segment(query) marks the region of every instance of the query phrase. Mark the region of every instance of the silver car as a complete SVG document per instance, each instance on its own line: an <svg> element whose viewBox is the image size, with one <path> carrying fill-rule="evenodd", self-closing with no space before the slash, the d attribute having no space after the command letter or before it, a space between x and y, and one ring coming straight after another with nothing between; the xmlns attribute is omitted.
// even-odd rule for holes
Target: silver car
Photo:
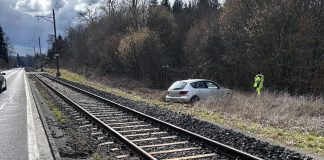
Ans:
<svg viewBox="0 0 324 160"><path fill-rule="evenodd" d="M4 72L1 72L0 77L0 93L1 93L5 90L7 89L7 85L6 78L3 76L6 75Z"/></svg>
<svg viewBox="0 0 324 160"><path fill-rule="evenodd" d="M221 87L216 83L210 80L202 79L190 79L188 80L183 80L174 82L169 88L168 93L166 97L166 101L169 102L195 102L201 99L207 98L209 96L221 94L225 94L230 92L230 90L226 88Z"/></svg>

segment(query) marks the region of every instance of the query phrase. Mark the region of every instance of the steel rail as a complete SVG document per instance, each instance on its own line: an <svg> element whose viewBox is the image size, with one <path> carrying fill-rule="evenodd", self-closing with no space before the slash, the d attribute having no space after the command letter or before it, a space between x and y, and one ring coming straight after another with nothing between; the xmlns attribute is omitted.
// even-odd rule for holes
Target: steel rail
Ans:
<svg viewBox="0 0 324 160"><path fill-rule="evenodd" d="M221 154L234 159L255 160L262 160L262 158L260 158L245 152L229 146L208 138L202 136L174 125L163 121L153 117L140 112L125 106L107 99L105 98L90 92L62 81L45 74L40 74L52 80L68 87L72 89L87 95L101 101L118 107L123 109L136 115L139 115L148 120L149 120L154 123L158 124L167 128L170 128L177 132L192 138L197 141L199 142L203 142L203 144L208 146L213 149L219 154Z"/></svg>
<svg viewBox="0 0 324 160"><path fill-rule="evenodd" d="M157 160L157 159L132 142L112 128L86 110L76 103L70 99L54 88L37 76L35 76L36 78L50 89L56 94L60 97L70 105L77 109L79 111L86 116L90 118L90 121L92 121L96 124L101 128L109 132L110 133L125 144L129 147L140 156L145 159L152 160Z"/></svg>

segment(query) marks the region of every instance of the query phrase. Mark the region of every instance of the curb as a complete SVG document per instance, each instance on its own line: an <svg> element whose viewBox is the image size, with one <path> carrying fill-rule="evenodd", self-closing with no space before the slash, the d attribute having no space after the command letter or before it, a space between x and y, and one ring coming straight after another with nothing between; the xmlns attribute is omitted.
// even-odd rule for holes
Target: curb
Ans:
<svg viewBox="0 0 324 160"><path fill-rule="evenodd" d="M31 89L32 95L36 105L37 111L40 117L41 122L43 126L44 130L46 134L47 141L49 142L52 155L54 159L55 160L61 160L61 156L60 155L58 149L52 136L48 126L46 122L45 118L40 108L41 105L40 105L39 101L42 101L41 97L37 96L38 95L39 95L38 91L35 87L31 82L30 84L34 86L34 87L31 87ZM30 82L29 78L27 78L29 82ZM43 104L45 104L44 102Z"/></svg>

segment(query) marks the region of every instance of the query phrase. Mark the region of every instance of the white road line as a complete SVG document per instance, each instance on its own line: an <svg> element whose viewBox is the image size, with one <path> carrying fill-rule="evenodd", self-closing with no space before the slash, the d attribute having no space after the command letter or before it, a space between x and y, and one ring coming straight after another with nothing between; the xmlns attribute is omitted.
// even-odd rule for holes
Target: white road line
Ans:
<svg viewBox="0 0 324 160"><path fill-rule="evenodd" d="M18 71L14 71L10 73L5 76L7 79L8 79L14 75L16 75L14 74Z"/></svg>
<svg viewBox="0 0 324 160"><path fill-rule="evenodd" d="M35 132L35 128L33 119L32 106L30 98L31 92L28 81L27 80L25 72L24 75L25 85L27 104L27 129L28 135L27 139L28 147L28 159L30 160L34 160L39 159L40 155L38 150L36 136Z"/></svg>
<svg viewBox="0 0 324 160"><path fill-rule="evenodd" d="M15 76L15 73L19 70L14 70L13 72L9 72L11 73L9 74L6 76L5 76L7 80L13 76L14 74Z"/></svg>
<svg viewBox="0 0 324 160"><path fill-rule="evenodd" d="M7 80L11 78L14 74L11 74L7 76L6 77Z"/></svg>
<svg viewBox="0 0 324 160"><path fill-rule="evenodd" d="M6 102L4 103L0 106L0 110L4 109L3 108L6 104Z"/></svg>

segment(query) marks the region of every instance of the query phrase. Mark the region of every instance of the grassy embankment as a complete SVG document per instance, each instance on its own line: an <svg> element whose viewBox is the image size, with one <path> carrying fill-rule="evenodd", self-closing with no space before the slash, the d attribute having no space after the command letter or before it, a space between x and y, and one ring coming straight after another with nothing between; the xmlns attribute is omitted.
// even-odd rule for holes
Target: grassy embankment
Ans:
<svg viewBox="0 0 324 160"><path fill-rule="evenodd" d="M62 78L75 82L90 86L99 90L111 93L128 98L135 101L140 101L159 106L176 112L180 112L192 115L204 120L237 129L246 133L252 134L270 141L288 146L294 147L302 150L306 152L315 153L320 156L324 156L324 101L322 98L304 97L293 97L284 93L264 93L259 97L253 94L236 92L231 95L223 97L214 97L204 101L199 102L194 105L173 103L167 103L162 101L163 93L161 90L155 97L149 96L147 92L143 92L135 88L131 89L126 87L117 87L109 85L104 85L105 81L92 78L88 78L65 70L61 70ZM49 70L50 74L54 74L55 70Z"/></svg>

